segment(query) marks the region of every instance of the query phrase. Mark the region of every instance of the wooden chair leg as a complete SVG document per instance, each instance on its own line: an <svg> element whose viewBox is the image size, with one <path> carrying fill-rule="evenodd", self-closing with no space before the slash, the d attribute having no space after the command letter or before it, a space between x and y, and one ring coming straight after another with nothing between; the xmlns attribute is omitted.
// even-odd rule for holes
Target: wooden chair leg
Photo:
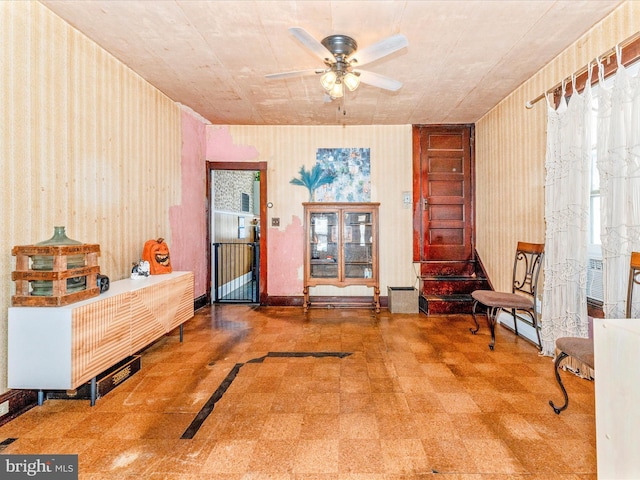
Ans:
<svg viewBox="0 0 640 480"><path fill-rule="evenodd" d="M559 373L560 363L569 355L564 352L560 352L558 356L555 361L555 373L556 379L562 391L564 398L564 405L557 408L552 400L549 401L550 406L551 406L556 414L559 414L568 407L568 403L569 401L567 392L564 386Z"/></svg>
<svg viewBox="0 0 640 480"><path fill-rule="evenodd" d="M475 324L475 329L471 328L469 329L471 333L475 335L478 331L480 327L476 317L476 310L478 303L477 299L473 304L472 311L472 317Z"/></svg>

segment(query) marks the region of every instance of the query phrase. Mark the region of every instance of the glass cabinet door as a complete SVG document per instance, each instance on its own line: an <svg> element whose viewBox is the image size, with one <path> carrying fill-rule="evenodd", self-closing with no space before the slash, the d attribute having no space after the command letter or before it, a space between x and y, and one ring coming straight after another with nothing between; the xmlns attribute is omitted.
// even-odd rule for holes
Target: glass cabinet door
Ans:
<svg viewBox="0 0 640 480"><path fill-rule="evenodd" d="M372 253L373 243L373 223L372 212L368 211L345 211L343 215L344 277L349 278L369 279L373 277L373 257Z"/></svg>
<svg viewBox="0 0 640 480"><path fill-rule="evenodd" d="M309 230L310 274L311 278L338 278L339 271L338 266L338 246L339 236L338 212L310 212Z"/></svg>

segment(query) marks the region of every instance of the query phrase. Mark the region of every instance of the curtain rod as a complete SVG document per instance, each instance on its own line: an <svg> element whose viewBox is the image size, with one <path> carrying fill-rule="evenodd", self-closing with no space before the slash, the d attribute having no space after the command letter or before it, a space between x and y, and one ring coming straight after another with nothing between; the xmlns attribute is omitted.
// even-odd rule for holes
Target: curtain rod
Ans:
<svg viewBox="0 0 640 480"><path fill-rule="evenodd" d="M534 104L546 97L546 95L553 92L572 79L573 76L577 77L587 72L592 62L591 62L577 71L572 75L566 78L551 88L542 93L532 100L525 103L525 108L529 109L533 108ZM635 34L619 43L602 54L598 56L595 60L599 59L602 61L609 60L616 52L616 48L620 48L621 53L623 48L627 46L640 38L640 32L636 32Z"/></svg>

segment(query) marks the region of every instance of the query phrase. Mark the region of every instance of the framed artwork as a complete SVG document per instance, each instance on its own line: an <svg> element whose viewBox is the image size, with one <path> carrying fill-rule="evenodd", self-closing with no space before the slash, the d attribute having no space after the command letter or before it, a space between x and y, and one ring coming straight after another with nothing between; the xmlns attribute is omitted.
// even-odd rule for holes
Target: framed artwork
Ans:
<svg viewBox="0 0 640 480"><path fill-rule="evenodd" d="M332 183L318 188L315 193L315 199L319 202L369 202L371 198L370 161L370 148L318 148L316 154L316 163L321 166L324 171L329 172L335 175L335 179Z"/></svg>

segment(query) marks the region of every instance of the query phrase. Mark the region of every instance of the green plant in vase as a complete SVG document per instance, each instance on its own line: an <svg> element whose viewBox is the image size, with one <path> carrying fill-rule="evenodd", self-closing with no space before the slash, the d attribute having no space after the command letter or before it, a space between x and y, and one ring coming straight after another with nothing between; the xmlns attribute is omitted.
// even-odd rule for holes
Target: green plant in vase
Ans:
<svg viewBox="0 0 640 480"><path fill-rule="evenodd" d="M315 190L324 185L331 184L335 179L335 175L325 171L316 163L311 170L307 171L303 165L300 169L298 178L294 178L289 182L292 184L306 187L309 192L309 201L315 201Z"/></svg>

